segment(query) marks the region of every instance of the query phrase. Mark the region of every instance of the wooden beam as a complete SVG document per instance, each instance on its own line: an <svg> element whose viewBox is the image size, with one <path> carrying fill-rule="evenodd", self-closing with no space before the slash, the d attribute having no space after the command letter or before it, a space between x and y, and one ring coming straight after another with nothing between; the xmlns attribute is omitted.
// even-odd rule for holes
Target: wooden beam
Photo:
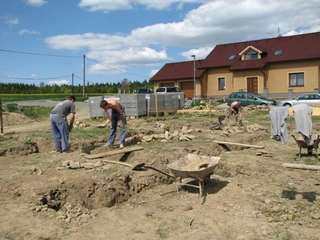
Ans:
<svg viewBox="0 0 320 240"><path fill-rule="evenodd" d="M131 148L127 148L111 150L107 152L99 153L98 154L86 155L84 157L89 159L102 158L108 156L119 154L122 154L135 151L143 150L143 147L133 147Z"/></svg>
<svg viewBox="0 0 320 240"><path fill-rule="evenodd" d="M253 145L245 144L230 142L221 141L215 140L216 141L212 141L215 143L225 145L233 145L245 147L257 148L261 149L265 147L263 146Z"/></svg>
<svg viewBox="0 0 320 240"><path fill-rule="evenodd" d="M305 170L320 170L320 166L316 165L312 165L298 164L283 163L282 166L288 168L304 169Z"/></svg>

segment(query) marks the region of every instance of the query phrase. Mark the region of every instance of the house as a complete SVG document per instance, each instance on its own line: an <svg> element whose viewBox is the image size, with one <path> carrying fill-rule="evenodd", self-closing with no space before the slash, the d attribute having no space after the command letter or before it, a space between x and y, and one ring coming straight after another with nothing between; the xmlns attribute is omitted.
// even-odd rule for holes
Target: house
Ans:
<svg viewBox="0 0 320 240"><path fill-rule="evenodd" d="M194 84L196 87L196 97L224 97L234 91L239 91L254 92L269 97L277 98L286 97L293 97L308 92L319 92L320 84L320 32L284 37L280 36L273 38L217 45L205 59L184 62L168 63L155 74L150 81L154 83L155 87L171 85L179 87L184 91L186 96L192 98L194 95Z"/></svg>
<svg viewBox="0 0 320 240"><path fill-rule="evenodd" d="M171 86L176 86L180 88L184 93L186 97L190 98L194 98L194 87L195 83L200 86L201 82L200 79L204 78L204 74L206 69L200 67L203 60L198 60L194 61L179 62L171 63L167 63L151 78L150 82L154 82L155 91L158 87Z"/></svg>

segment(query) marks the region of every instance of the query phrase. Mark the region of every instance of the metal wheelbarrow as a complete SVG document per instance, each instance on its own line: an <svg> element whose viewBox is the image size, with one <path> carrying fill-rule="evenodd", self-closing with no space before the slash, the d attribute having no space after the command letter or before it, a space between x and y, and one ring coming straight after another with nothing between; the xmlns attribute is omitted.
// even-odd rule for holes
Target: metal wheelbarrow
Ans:
<svg viewBox="0 0 320 240"><path fill-rule="evenodd" d="M204 182L208 179L210 179L210 175L212 175L215 168L220 161L220 157L200 156L196 154L189 154L184 157L168 165L170 173L165 172L152 166L149 166L144 163L140 163L135 165L130 165L130 164L117 161L107 160L102 160L106 163L118 164L123 165L129 167L133 170L137 171L142 170L151 169L172 178L176 180L176 187L178 193L180 186L186 186L198 188L201 196L203 196L204 190ZM198 186L193 184L183 183L182 180L184 178L190 178L198 180ZM178 177L180 181L177 181Z"/></svg>
<svg viewBox="0 0 320 240"><path fill-rule="evenodd" d="M313 140L313 144L309 145L307 145L307 144L304 140L300 140L295 137L295 135L292 135L292 136L297 144L299 148L299 160L301 157L301 151L303 148L308 150L308 154L311 155L312 153L312 149L316 150L315 151L316 158L318 158L318 153L317 151L320 140L319 135L318 135L316 139Z"/></svg>
<svg viewBox="0 0 320 240"><path fill-rule="evenodd" d="M187 186L191 187L198 188L201 196L203 196L204 190L204 184L205 180L209 179L213 173L220 160L220 157L200 156L196 154L189 154L184 157L176 161L175 161L168 165L169 170L172 176L176 177L176 187L178 192L181 186ZM198 181L198 186L193 184L185 183L181 180L185 178L190 178L194 179Z"/></svg>

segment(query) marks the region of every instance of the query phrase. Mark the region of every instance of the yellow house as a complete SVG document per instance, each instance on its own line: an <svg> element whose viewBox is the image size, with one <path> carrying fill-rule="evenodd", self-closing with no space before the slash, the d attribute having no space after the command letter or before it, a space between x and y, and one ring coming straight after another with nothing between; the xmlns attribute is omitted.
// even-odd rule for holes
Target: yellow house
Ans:
<svg viewBox="0 0 320 240"><path fill-rule="evenodd" d="M173 85L181 88L189 98L198 97L224 97L235 91L255 92L270 98L292 97L309 92L319 92L320 84L320 32L306 34L284 37L281 36L274 38L234 43L217 45L205 59L191 61L166 64L150 81L154 83L155 87Z"/></svg>

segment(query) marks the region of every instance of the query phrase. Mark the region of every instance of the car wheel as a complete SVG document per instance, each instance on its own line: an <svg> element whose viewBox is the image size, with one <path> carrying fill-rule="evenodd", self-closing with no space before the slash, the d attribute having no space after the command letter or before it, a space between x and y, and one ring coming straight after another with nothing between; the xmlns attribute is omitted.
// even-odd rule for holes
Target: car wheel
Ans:
<svg viewBox="0 0 320 240"><path fill-rule="evenodd" d="M284 104L283 105L283 106L290 107L291 107L291 104L287 103L286 103Z"/></svg>
<svg viewBox="0 0 320 240"><path fill-rule="evenodd" d="M260 106L267 106L267 104L265 103L261 103Z"/></svg>

